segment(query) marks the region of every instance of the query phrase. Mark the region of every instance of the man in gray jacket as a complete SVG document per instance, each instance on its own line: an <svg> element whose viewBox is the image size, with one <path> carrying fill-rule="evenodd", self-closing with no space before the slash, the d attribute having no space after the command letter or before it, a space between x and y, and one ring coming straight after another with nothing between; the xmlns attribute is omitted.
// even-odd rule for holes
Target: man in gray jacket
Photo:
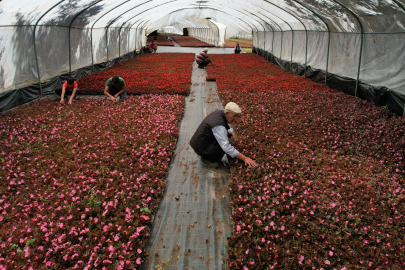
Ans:
<svg viewBox="0 0 405 270"><path fill-rule="evenodd" d="M193 148L197 155L201 156L201 161L205 164L217 168L225 152L233 158L237 158L245 162L250 167L256 167L257 165L255 161L239 152L231 145L229 138L231 138L233 143L237 143L238 139L232 128L229 127L229 124L233 123L236 117L237 117L241 114L241 110L237 104L230 101L225 107L225 110L218 110L211 113L204 119L191 139L190 142L191 147Z"/></svg>

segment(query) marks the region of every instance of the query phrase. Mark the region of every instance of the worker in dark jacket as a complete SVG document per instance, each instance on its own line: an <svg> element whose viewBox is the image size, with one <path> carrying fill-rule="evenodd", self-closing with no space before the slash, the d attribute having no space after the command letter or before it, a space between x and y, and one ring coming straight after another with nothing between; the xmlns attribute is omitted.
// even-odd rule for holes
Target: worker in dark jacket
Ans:
<svg viewBox="0 0 405 270"><path fill-rule="evenodd" d="M206 68L204 67L210 63L212 63L208 56L207 51L208 53L208 48L205 48L204 50L197 55L196 62L198 64L198 68L202 69Z"/></svg>
<svg viewBox="0 0 405 270"><path fill-rule="evenodd" d="M255 161L239 152L231 145L229 138L232 138L232 143L236 143L238 139L232 128L228 126L242 113L239 107L236 103L230 102L225 106L225 110L218 110L211 113L204 119L191 139L190 142L191 147L193 148L197 155L201 156L201 161L205 164L216 168L219 167L219 163L224 155L226 153L233 158L237 158L245 162L250 167L256 167L257 165Z"/></svg>

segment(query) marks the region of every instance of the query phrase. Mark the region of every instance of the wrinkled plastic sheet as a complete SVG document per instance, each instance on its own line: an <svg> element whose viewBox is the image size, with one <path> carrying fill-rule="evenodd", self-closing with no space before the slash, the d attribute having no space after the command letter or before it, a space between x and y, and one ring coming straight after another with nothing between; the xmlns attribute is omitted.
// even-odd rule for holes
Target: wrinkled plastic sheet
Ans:
<svg viewBox="0 0 405 270"><path fill-rule="evenodd" d="M120 62L125 61L140 55L146 52L146 49L144 47L138 52L131 52L121 56L120 58L115 58L110 61L96 64L93 66L88 66L71 72L71 74L65 73L55 77L50 80L45 82L41 82L42 90L42 97L55 94L55 90L61 89L63 83L69 75L77 80L81 78L89 75L95 72L109 68ZM39 82L31 85L21 88L0 93L0 113L1 113L21 105L25 104L34 100L40 98L40 91ZM88 93L82 92L77 95L99 94L101 93Z"/></svg>
<svg viewBox="0 0 405 270"><path fill-rule="evenodd" d="M394 113L401 116L404 116L405 108L405 95L382 86L372 86L360 81L357 88L357 96L362 99L375 104L378 106L387 106ZM310 79L315 82L321 83L325 84L325 71L320 69L315 69L310 66L305 67L305 66L295 63L290 63L289 61L285 61L275 56L270 53L254 46L252 52L257 54L267 60L287 70ZM334 74L328 73L326 80L326 85L331 88L338 90L350 95L355 96L356 94L356 79L345 77Z"/></svg>

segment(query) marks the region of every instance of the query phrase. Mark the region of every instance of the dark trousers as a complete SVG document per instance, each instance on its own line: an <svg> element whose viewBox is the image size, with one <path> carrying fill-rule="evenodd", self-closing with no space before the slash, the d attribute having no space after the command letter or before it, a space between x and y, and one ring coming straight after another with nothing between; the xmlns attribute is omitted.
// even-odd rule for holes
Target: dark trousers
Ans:
<svg viewBox="0 0 405 270"><path fill-rule="evenodd" d="M203 61L199 63L197 61L197 63L199 67L204 67L210 63L209 61Z"/></svg>
<svg viewBox="0 0 405 270"><path fill-rule="evenodd" d="M113 96L115 95L123 89L121 88L117 85L118 86L113 85L109 85L111 86L108 86L108 93Z"/></svg>
<svg viewBox="0 0 405 270"><path fill-rule="evenodd" d="M67 95L71 96L73 92L72 90L65 90L65 96L69 96ZM62 95L62 89L58 89L54 91L56 92L55 93L60 96ZM78 94L79 89L77 89L74 97L72 98L76 98L77 96L77 92Z"/></svg>
<svg viewBox="0 0 405 270"><path fill-rule="evenodd" d="M208 146L206 150L209 150L205 152L207 153L201 153L192 147L196 154L203 158L211 161L216 162L222 159L225 153L220 146L216 140L215 140Z"/></svg>

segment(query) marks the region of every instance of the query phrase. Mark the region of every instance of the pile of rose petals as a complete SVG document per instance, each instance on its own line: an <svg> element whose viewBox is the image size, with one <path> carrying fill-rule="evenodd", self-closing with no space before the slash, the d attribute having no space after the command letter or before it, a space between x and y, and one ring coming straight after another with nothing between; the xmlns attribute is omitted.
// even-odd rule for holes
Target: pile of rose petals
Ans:
<svg viewBox="0 0 405 270"><path fill-rule="evenodd" d="M147 40L147 43L152 43L150 42L154 41L156 45L161 46L174 46L173 42L170 40L166 39L166 36L157 36L156 35L156 40L154 40L155 37L153 36L149 36Z"/></svg>
<svg viewBox="0 0 405 270"><path fill-rule="evenodd" d="M138 269L146 255L144 249L153 217L165 187L165 178L178 135L178 126L184 110L184 96L174 95L129 96L124 102L115 102L105 99L78 99L71 105L61 105L58 100L42 100L6 113L0 119L0 137L2 142L0 164L0 269Z"/></svg>
<svg viewBox="0 0 405 270"><path fill-rule="evenodd" d="M208 68L209 75L216 77L224 104L232 100L239 104L243 113L234 126L240 139L235 148L258 162L259 168L248 168L238 160L231 160L231 201L233 208L234 235L229 239L229 251L228 268L233 269L403 269L405 265L405 176L404 160L405 156L405 120L381 108L362 100L331 89L285 71L253 55L216 55L212 57L215 65ZM244 57L236 66L235 57Z"/></svg>
<svg viewBox="0 0 405 270"><path fill-rule="evenodd" d="M193 38L189 36L171 36L172 39L176 42L182 47L215 47L214 45L206 43L197 39Z"/></svg>
<svg viewBox="0 0 405 270"><path fill-rule="evenodd" d="M108 79L114 76L122 77L126 84L129 94L181 94L185 95L190 93L192 64L194 59L194 54L174 53L170 53L154 54L148 53L124 62L117 64L110 68L100 71L94 73L78 80L79 93L103 93Z"/></svg>

